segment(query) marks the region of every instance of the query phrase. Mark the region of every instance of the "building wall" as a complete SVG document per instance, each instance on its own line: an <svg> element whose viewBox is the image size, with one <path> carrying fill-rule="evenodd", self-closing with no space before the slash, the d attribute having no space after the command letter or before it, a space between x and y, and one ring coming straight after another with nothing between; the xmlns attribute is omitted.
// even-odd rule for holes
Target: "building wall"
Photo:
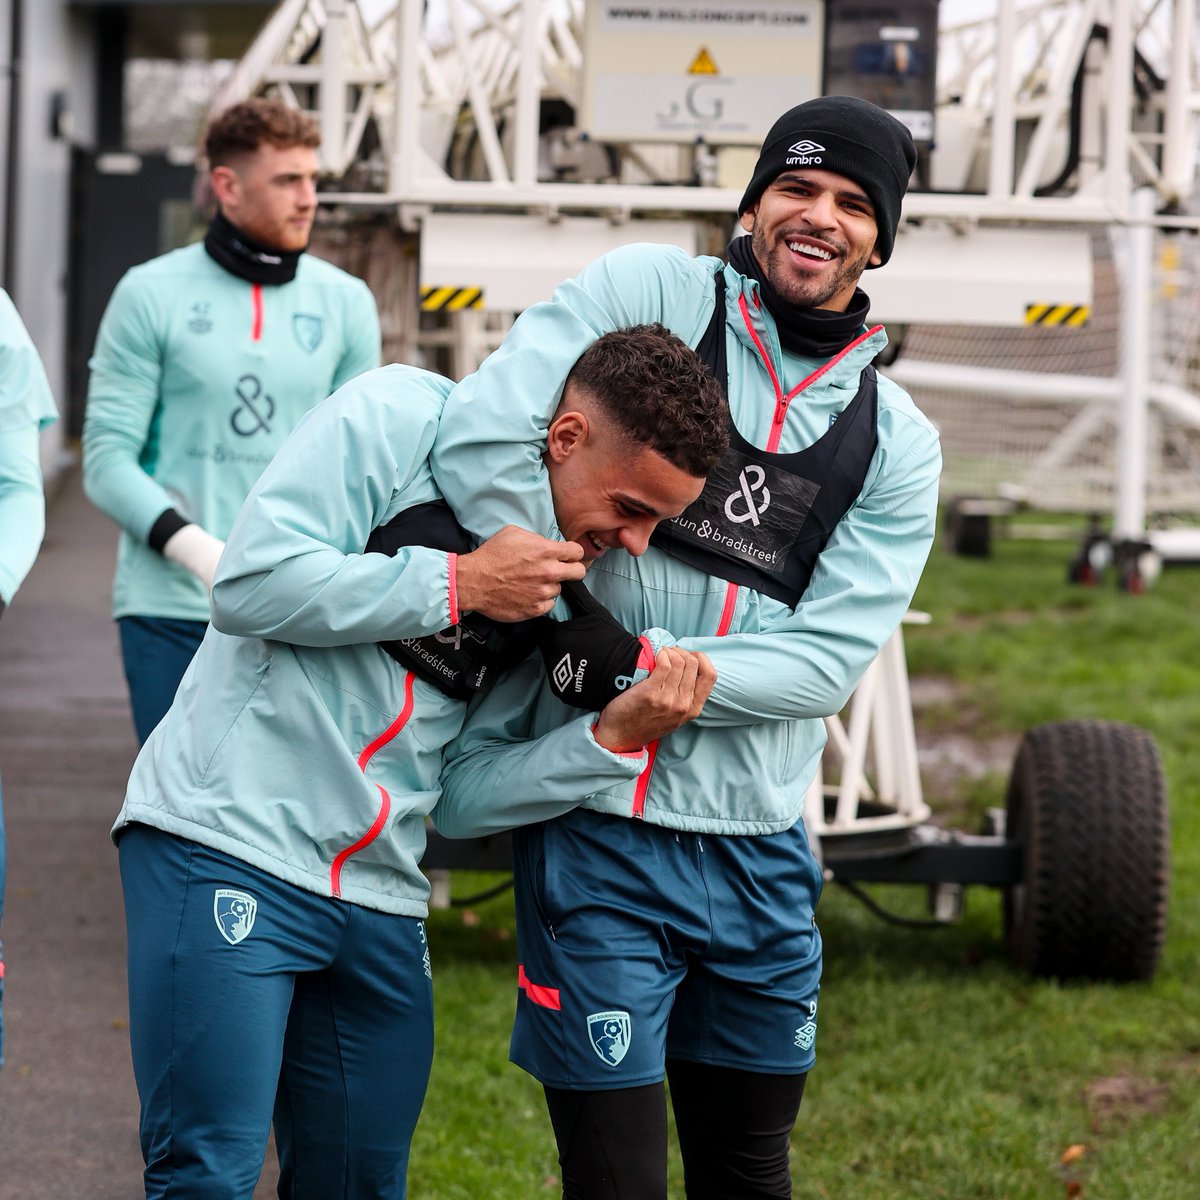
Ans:
<svg viewBox="0 0 1200 1200"><path fill-rule="evenodd" d="M0 261L3 261L5 238L4 210L9 164L8 142L9 134L9 89L7 82L11 73L11 49L10 45L11 23L11 0L0 0Z"/></svg>
<svg viewBox="0 0 1200 1200"><path fill-rule="evenodd" d="M65 343L67 319L67 286L71 153L71 141L86 142L91 138L94 83L87 22L79 15L70 13L64 0L25 0L21 72L20 121L17 156L15 260L11 283L14 300L40 352L53 391L62 410L66 397ZM46 433L42 455L49 470L54 469L66 441L61 423ZM70 126L52 129L52 110L58 94ZM7 31L11 0L0 4Z"/></svg>

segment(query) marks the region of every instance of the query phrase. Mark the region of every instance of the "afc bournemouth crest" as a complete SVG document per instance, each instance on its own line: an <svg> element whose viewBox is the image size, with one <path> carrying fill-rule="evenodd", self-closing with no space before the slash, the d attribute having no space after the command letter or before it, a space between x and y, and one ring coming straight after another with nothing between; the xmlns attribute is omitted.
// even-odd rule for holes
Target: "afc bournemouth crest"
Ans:
<svg viewBox="0 0 1200 1200"><path fill-rule="evenodd" d="M240 890L230 889L216 889L214 896L214 916L217 926L225 940L234 945L244 940L250 933L254 924L257 908L257 901L253 896Z"/></svg>
<svg viewBox="0 0 1200 1200"><path fill-rule="evenodd" d="M319 346L323 337L323 320L320 316L298 313L293 313L292 325L295 338L301 347L308 353L313 353Z"/></svg>
<svg viewBox="0 0 1200 1200"><path fill-rule="evenodd" d="M205 334L211 331L213 327L212 312L212 302L199 301L192 304L191 309L191 315L187 323L187 329L196 334Z"/></svg>
<svg viewBox="0 0 1200 1200"><path fill-rule="evenodd" d="M590 1039L594 1049L602 1061L611 1066L617 1066L624 1058L629 1048L631 1036L631 1019L629 1013L624 1011L610 1011L592 1014L586 1018Z"/></svg>

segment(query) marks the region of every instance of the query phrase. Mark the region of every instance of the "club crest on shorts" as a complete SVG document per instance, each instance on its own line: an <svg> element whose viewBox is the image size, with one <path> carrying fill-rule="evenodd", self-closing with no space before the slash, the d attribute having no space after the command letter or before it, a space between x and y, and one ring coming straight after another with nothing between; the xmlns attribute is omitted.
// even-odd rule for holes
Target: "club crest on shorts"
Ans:
<svg viewBox="0 0 1200 1200"><path fill-rule="evenodd" d="M631 1018L627 1011L608 1011L589 1015L587 1019L588 1030L592 1046L602 1061L611 1066L617 1066L624 1058L629 1048L631 1037Z"/></svg>
<svg viewBox="0 0 1200 1200"><path fill-rule="evenodd" d="M239 890L220 888L215 890L214 899L214 916L217 926L225 940L233 945L240 943L250 934L254 924L257 908L257 900L249 894Z"/></svg>

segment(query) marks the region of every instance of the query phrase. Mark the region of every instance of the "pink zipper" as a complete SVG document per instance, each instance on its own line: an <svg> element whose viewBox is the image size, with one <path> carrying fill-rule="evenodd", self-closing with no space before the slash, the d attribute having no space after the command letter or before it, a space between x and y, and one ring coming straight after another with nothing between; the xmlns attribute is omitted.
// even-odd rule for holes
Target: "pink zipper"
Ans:
<svg viewBox="0 0 1200 1200"><path fill-rule="evenodd" d="M647 745L648 760L647 765L639 777L635 790L631 813L634 818L644 819L644 809L652 772L659 747L659 738ZM729 582L721 616L715 636L721 637L726 635L732 623L738 592L738 585Z"/></svg>
<svg viewBox="0 0 1200 1200"><path fill-rule="evenodd" d="M866 331L826 363L808 376L785 395L767 351L753 326L744 295L739 297L739 306L746 328L758 351L774 387L776 400L771 429L766 450L772 453L776 452L781 439L788 408L792 399L827 372L855 348L884 327L878 325ZM658 740L647 746L649 760L636 785L632 808L633 818L642 818L658 748ZM737 599L738 585L729 582L716 637L726 636L731 626Z"/></svg>
<svg viewBox="0 0 1200 1200"><path fill-rule="evenodd" d="M370 845L384 829L391 809L391 799L386 789L376 783L381 799L381 803L375 819L368 831L355 843L339 852L332 863L330 873L331 893L336 899L341 897L340 879L343 867L350 858ZM405 674L405 699L402 711L381 735L369 744L360 754L357 761L360 770L364 772L372 757L381 749L394 740L410 719L414 705L413 688L415 677L411 671Z"/></svg>
<svg viewBox="0 0 1200 1200"><path fill-rule="evenodd" d="M769 437L765 450L772 453L776 452L780 442L789 405L792 399L827 372L848 354L883 328L880 324L866 331L827 362L798 384L785 395L768 353L752 324L744 296L739 296L739 307L746 327L766 368L775 390L776 404Z"/></svg>
<svg viewBox="0 0 1200 1200"><path fill-rule="evenodd" d="M263 300L262 285L255 283L252 287L252 324L251 333L252 341L256 342L261 341L263 329Z"/></svg>

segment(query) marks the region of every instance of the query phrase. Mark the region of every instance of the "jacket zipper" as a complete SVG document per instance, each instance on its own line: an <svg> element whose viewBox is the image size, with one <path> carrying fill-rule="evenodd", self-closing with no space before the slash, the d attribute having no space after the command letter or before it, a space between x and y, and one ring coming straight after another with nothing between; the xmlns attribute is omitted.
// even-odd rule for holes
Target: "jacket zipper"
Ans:
<svg viewBox="0 0 1200 1200"><path fill-rule="evenodd" d="M801 392L826 373L852 351L882 329L880 324L867 330L828 361L795 386L785 395L769 355L752 323L744 295L739 298L739 307L747 330L765 366L773 385L776 398L775 408L770 432L765 450L771 453L777 452L790 402Z"/></svg>
<svg viewBox="0 0 1200 1200"><path fill-rule="evenodd" d="M331 895L336 898L341 898L340 880L343 867L350 858L370 845L379 835L385 827L391 810L391 797L381 785L375 784L381 796L380 807L370 828L358 841L340 851L333 861L330 871ZM405 676L405 701L401 712L382 734L369 744L360 754L357 761L358 767L364 774L371 759L380 749L392 742L405 726L412 715L414 704L413 692L415 676L410 670Z"/></svg>
<svg viewBox="0 0 1200 1200"><path fill-rule="evenodd" d="M253 283L251 292L252 306L252 317L251 336L253 342L261 342L263 330L263 296L261 284Z"/></svg>
<svg viewBox="0 0 1200 1200"><path fill-rule="evenodd" d="M648 763L639 777L635 790L631 814L635 819L644 819L644 809L652 773L658 750L660 739L656 739L647 745ZM733 583L728 583L722 613L714 636L721 637L726 635L731 625L735 609L739 586Z"/></svg>
<svg viewBox="0 0 1200 1200"><path fill-rule="evenodd" d="M785 394L770 358L752 323L744 294L737 299L745 326L765 366L774 388L776 402L766 452L776 453L781 439L788 408L792 399L828 371L859 345L884 327L878 325L866 331L831 359ZM638 781L635 791L631 814L634 818L643 819L645 805L658 748L658 740L647 746L649 761ZM729 583L719 626L714 636L726 636L731 625L738 593L738 585Z"/></svg>

